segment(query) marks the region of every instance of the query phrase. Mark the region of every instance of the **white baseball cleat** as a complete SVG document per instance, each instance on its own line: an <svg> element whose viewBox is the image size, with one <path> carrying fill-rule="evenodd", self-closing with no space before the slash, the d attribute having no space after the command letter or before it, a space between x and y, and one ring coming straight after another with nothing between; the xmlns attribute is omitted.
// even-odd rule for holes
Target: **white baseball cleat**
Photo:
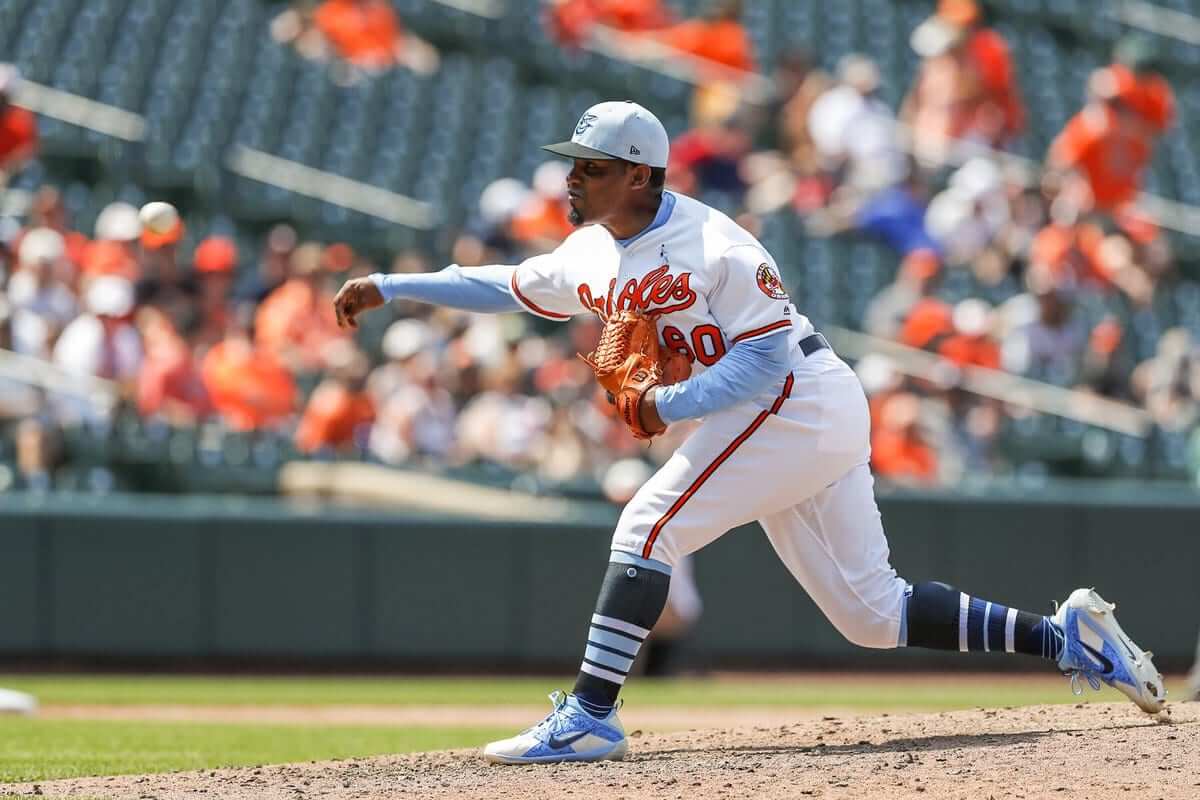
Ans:
<svg viewBox="0 0 1200 800"><path fill-rule="evenodd" d="M615 708L603 719L594 717L582 708L574 696L555 691L549 695L554 708L544 720L514 737L488 744L483 751L483 756L488 762L499 764L555 763L569 761L621 760L627 752L627 739Z"/></svg>
<svg viewBox="0 0 1200 800"><path fill-rule="evenodd" d="M1141 650L1122 630L1114 617L1115 604L1106 602L1095 590L1082 588L1074 591L1058 609L1053 619L1065 635L1063 650L1058 662L1059 669L1071 677L1072 689L1076 695L1083 693L1078 680L1083 676L1094 689L1099 690L1101 682L1121 691L1143 710L1152 714L1163 710L1166 694L1162 679L1151 659L1151 653Z"/></svg>

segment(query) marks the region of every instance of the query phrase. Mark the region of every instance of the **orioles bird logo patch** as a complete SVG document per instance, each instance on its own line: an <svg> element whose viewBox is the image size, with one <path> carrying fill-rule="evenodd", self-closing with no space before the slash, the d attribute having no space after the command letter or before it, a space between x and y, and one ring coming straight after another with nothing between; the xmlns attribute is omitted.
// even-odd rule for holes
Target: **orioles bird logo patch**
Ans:
<svg viewBox="0 0 1200 800"><path fill-rule="evenodd" d="M594 122L597 120L597 115L585 113L580 119L575 129L575 135L580 136L588 129L592 127Z"/></svg>
<svg viewBox="0 0 1200 800"><path fill-rule="evenodd" d="M757 267L756 279L758 287L769 297L782 300L788 299L788 295L778 275L772 266L767 263L762 263Z"/></svg>

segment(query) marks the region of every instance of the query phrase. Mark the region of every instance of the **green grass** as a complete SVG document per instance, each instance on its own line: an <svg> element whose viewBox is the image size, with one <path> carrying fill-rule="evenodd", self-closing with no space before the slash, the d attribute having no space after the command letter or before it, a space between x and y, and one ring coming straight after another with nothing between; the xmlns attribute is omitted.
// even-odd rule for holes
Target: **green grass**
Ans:
<svg viewBox="0 0 1200 800"><path fill-rule="evenodd" d="M509 734L513 731L482 728L435 728L401 729L374 727L343 727L138 723L0 718L0 782L20 782L95 775L130 774L342 758L474 746Z"/></svg>
<svg viewBox="0 0 1200 800"><path fill-rule="evenodd" d="M545 694L556 687L569 688L572 678L454 678L142 676L54 676L0 675L0 686L34 694L42 704L102 705L258 705L262 706L381 705L410 706L489 705L543 705ZM756 679L745 677L664 681L637 679L622 694L630 704L675 707L833 707L872 710L942 710L980 706L1002 706L1075 701L1064 680L1052 675L994 679L984 676L946 680L936 675L886 676L838 681L835 676Z"/></svg>

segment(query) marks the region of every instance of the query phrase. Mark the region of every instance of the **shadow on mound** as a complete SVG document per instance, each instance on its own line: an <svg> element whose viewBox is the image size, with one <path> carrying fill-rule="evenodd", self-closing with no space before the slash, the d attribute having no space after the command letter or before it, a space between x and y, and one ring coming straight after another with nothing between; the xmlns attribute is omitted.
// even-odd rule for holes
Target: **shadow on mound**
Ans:
<svg viewBox="0 0 1200 800"><path fill-rule="evenodd" d="M632 761L650 761L685 754L701 754L726 755L734 753L745 755L764 754L796 754L816 756L930 752L976 748L1002 747L1035 742L1047 737L1084 735L1104 731L1117 731L1153 727L1160 723L1150 722L1087 728L1053 728L1044 730L902 737L875 743L864 740L850 744L828 744L821 742L814 744L747 746L715 745L711 747L678 748L633 754L626 759ZM1191 721L1173 724L1196 724Z"/></svg>

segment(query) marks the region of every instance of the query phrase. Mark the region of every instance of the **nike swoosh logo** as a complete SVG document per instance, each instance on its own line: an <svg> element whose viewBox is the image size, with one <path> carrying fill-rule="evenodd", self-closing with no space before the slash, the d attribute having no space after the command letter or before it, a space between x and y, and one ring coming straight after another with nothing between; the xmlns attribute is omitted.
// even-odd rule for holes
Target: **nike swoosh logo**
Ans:
<svg viewBox="0 0 1200 800"><path fill-rule="evenodd" d="M548 741L548 744L551 748L556 749L567 747L577 741L588 735L591 731L583 731L572 735L560 738L559 737L551 736Z"/></svg>
<svg viewBox="0 0 1200 800"><path fill-rule="evenodd" d="M1091 646L1081 640L1080 644L1104 667L1103 674L1111 674L1114 670L1114 666L1111 660Z"/></svg>
<svg viewBox="0 0 1200 800"><path fill-rule="evenodd" d="M1125 639L1121 637L1117 637L1118 639L1125 648L1129 654L1131 659L1136 662L1137 661L1137 657L1134 653L1129 643Z"/></svg>

